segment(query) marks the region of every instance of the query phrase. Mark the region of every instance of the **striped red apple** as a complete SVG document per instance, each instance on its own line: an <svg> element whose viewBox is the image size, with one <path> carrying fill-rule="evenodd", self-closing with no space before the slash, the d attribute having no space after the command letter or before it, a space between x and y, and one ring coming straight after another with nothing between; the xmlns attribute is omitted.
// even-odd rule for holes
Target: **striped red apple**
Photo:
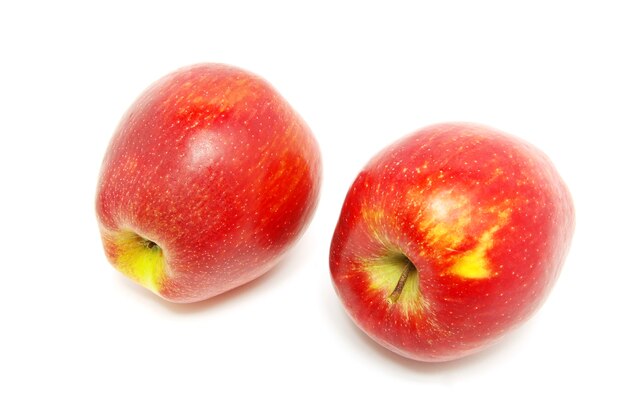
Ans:
<svg viewBox="0 0 626 419"><path fill-rule="evenodd" d="M310 130L302 119L282 97L263 79L244 70L220 64L201 64L181 69L159 80L145 91L128 110L112 138L104 159L97 189L96 211L106 257L119 271L167 300L178 302L192 302L207 299L257 278L272 268L301 235L311 219L317 204L320 187L321 162L319 148Z"/></svg>
<svg viewBox="0 0 626 419"><path fill-rule="evenodd" d="M346 197L332 241L330 253L330 267L335 289L348 314L363 331L381 345L405 357L423 361L442 361L460 358L485 348L528 319L546 299L558 276L569 248L574 228L574 209L570 193L549 159L534 146L508 134L480 125L461 123L431 125L394 143L375 156L358 175Z"/></svg>

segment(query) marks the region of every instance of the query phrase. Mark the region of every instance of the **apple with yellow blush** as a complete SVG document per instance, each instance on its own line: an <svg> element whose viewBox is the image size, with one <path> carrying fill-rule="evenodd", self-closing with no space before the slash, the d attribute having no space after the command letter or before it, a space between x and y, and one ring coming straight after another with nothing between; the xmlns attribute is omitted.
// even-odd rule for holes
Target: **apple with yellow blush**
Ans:
<svg viewBox="0 0 626 419"><path fill-rule="evenodd" d="M96 213L106 256L113 266L125 275L167 300L178 302L195 302L215 296L259 277L273 267L302 234L309 223L317 205L321 178L321 160L317 142L305 122L277 91L265 80L245 70L221 64L199 64L175 71L150 86L127 111L112 138L103 162L96 193Z"/></svg>
<svg viewBox="0 0 626 419"><path fill-rule="evenodd" d="M330 268L335 289L348 314L363 331L381 345L403 356L420 361L445 361L460 358L484 349L527 320L544 302L561 271L574 232L574 206L567 187L546 155L530 144L509 134L481 125L465 123L447 123L425 127L392 144L374 157L359 174L348 192L333 237L330 252Z"/></svg>

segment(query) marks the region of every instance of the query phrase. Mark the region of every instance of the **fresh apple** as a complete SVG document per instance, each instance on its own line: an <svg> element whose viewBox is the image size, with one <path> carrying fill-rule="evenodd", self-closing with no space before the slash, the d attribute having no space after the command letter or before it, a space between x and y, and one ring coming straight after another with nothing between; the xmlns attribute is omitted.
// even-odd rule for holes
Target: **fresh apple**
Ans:
<svg viewBox="0 0 626 419"><path fill-rule="evenodd" d="M403 356L422 361L442 361L456 359L483 349L526 320L540 307L556 281L569 248L574 228L574 210L570 193L549 159L535 147L512 136L484 126L464 123L431 125L394 143L373 158L356 178L346 197L330 248L330 266L334 287L348 314L359 327L376 342Z"/></svg>
<svg viewBox="0 0 626 419"><path fill-rule="evenodd" d="M310 130L302 119L266 81L244 70L220 64L200 64L179 70L159 80L145 91L128 110L114 134L104 158L97 189L96 211L106 257L121 272L167 300L178 302L192 302L206 299L253 280L268 271L301 235L311 219L317 204L321 178L321 165L319 148Z"/></svg>

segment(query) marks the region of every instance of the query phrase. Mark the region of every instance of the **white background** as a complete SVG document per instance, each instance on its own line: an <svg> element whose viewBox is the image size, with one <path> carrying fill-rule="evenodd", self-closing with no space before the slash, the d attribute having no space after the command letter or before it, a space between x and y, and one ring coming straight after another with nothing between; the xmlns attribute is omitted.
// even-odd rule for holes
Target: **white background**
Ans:
<svg viewBox="0 0 626 419"><path fill-rule="evenodd" d="M624 403L626 310L624 168L622 146L626 139L626 14L618 1L433 2L249 2L161 2L3 2L0 8L0 300L0 417L147 417L527 417L568 416L625 417ZM332 289L327 263L329 244L345 193L359 170L374 153L396 139L425 125L452 120L481 122L525 138L549 154L574 194L578 225L568 261L551 296L535 317L496 347L466 359L445 364L422 364L408 361L378 347L350 323ZM123 112L149 83L182 66L207 60L245 67L269 80L303 116L317 136L323 154L324 180L320 204L309 230L276 269L258 281L204 303L185 306L166 303L122 277L104 259L94 214L94 194L100 163L110 137Z"/></svg>

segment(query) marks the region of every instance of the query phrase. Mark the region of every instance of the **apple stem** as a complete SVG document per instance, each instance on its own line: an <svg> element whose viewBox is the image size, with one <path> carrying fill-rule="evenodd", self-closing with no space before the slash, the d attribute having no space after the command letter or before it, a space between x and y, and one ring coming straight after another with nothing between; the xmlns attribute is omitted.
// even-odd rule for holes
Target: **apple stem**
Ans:
<svg viewBox="0 0 626 419"><path fill-rule="evenodd" d="M141 237L141 241L142 241L144 246L149 249L153 249L154 248L159 246L154 242L148 239L142 238Z"/></svg>
<svg viewBox="0 0 626 419"><path fill-rule="evenodd" d="M406 265L404 267L398 282L393 291L388 298L391 303L396 303L399 298L407 280L410 273L415 268L411 261L407 261Z"/></svg>

